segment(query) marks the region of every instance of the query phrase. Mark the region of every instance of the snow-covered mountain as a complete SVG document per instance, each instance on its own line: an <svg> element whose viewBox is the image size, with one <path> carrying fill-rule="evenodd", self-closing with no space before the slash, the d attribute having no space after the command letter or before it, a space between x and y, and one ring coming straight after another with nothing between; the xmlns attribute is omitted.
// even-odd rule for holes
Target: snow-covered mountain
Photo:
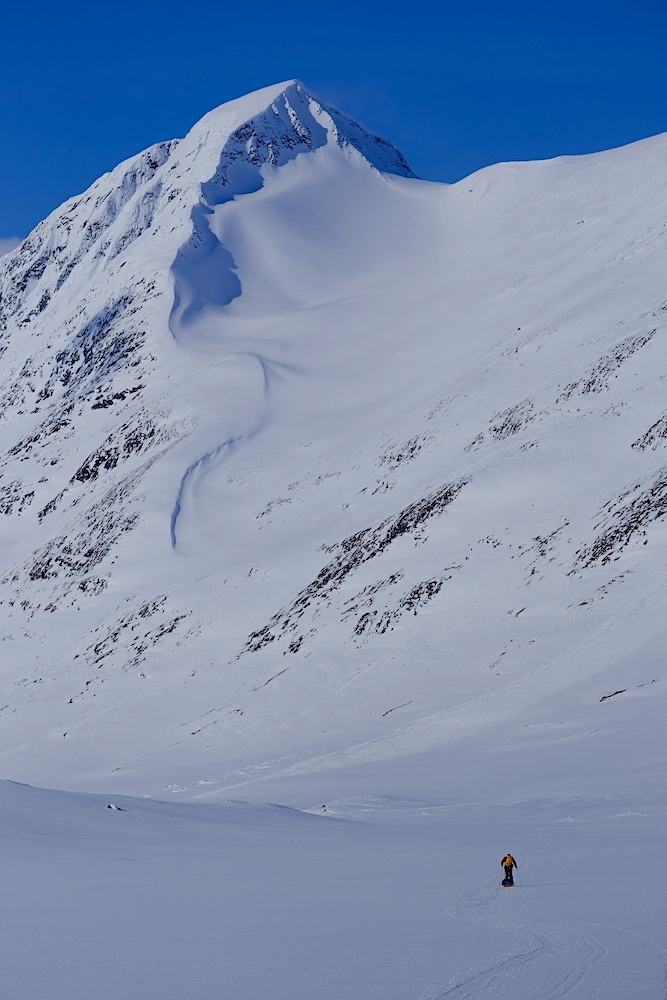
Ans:
<svg viewBox="0 0 667 1000"><path fill-rule="evenodd" d="M183 140L160 143L124 163L52 214L0 262L1 403L0 458L2 669L0 756L4 776L61 787L196 797L246 785L256 777L305 774L437 748L499 724L533 724L533 706L592 677L591 711L608 720L604 672L664 631L667 488L666 136L592 156L493 166L451 186L418 180L396 148L291 82L256 92L208 113ZM632 697L659 697L663 678L643 673L640 659Z"/></svg>

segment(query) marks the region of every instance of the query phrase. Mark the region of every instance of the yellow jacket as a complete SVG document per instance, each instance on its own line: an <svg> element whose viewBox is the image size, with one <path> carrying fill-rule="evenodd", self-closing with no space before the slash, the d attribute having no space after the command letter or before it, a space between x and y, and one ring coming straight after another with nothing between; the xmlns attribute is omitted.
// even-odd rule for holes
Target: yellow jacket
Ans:
<svg viewBox="0 0 667 1000"><path fill-rule="evenodd" d="M503 858L501 862L501 866L506 867L511 867L513 866L518 868L517 862L515 860L512 856L508 854Z"/></svg>

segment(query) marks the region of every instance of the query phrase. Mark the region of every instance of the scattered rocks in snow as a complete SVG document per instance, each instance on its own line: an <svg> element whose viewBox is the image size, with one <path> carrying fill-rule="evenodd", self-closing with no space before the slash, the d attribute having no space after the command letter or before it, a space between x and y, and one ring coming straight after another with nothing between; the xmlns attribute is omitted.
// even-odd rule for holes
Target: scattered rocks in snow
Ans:
<svg viewBox="0 0 667 1000"><path fill-rule="evenodd" d="M34 553L34 559L27 571L30 580L50 580L62 575L66 577L82 578L94 567L103 561L122 534L133 529L139 520L138 499L133 497L134 489L146 470L146 465L107 492L105 496L75 521L72 532L55 537L42 549Z"/></svg>
<svg viewBox="0 0 667 1000"><path fill-rule="evenodd" d="M18 514L22 513L25 508L31 504L35 494L33 489L26 491L24 486L21 480L15 480L0 488L0 514L10 515L15 512Z"/></svg>
<svg viewBox="0 0 667 1000"><path fill-rule="evenodd" d="M144 601L106 628L103 635L91 644L86 650L88 663L99 667L102 662L118 652L123 658L123 667L137 667L145 658L146 652L176 630L180 622L186 619L192 612L180 612L174 615L168 608L168 597L163 594L151 600ZM156 615L160 623L146 628L145 623Z"/></svg>
<svg viewBox="0 0 667 1000"><path fill-rule="evenodd" d="M655 450L663 445L667 438L667 414L663 414L645 433L632 443L631 447L636 450L643 451L649 448Z"/></svg>
<svg viewBox="0 0 667 1000"><path fill-rule="evenodd" d="M667 469L661 469L649 485L638 483L626 490L618 499L611 501L605 506L603 521L595 527L603 529L591 544L582 546L576 553L574 565L570 573L590 567L599 561L603 565L607 564L621 552L636 535L645 535L645 529L651 523L664 517L667 512Z"/></svg>
<svg viewBox="0 0 667 1000"><path fill-rule="evenodd" d="M107 437L101 446L88 456L70 479L70 483L96 480L100 474L115 468L133 455L159 445L177 436L180 428L175 424L170 427L163 426L162 421L167 414L163 413L153 417L145 415L136 417L131 421L123 424L118 430Z"/></svg>
<svg viewBox="0 0 667 1000"><path fill-rule="evenodd" d="M599 359L585 376L567 385L558 398L557 402L567 401L576 394L598 393L609 388L609 379L630 357L650 342L658 330L654 329L646 333L633 335L624 339Z"/></svg>
<svg viewBox="0 0 667 1000"><path fill-rule="evenodd" d="M393 607L364 612L358 619L353 630L355 636L360 637L371 631L377 634L382 634L393 628L393 624L406 612L412 612L415 616L420 609L426 606L440 591L444 582L453 576L452 572L450 575L422 581L401 597ZM458 566L451 569L459 569L462 567Z"/></svg>
<svg viewBox="0 0 667 1000"><path fill-rule="evenodd" d="M315 580L299 593L293 603L273 617L267 625L250 635L242 652L255 652L279 638L293 632L298 628L300 620L311 606L315 606L335 591L354 570L370 560L379 556L397 539L405 535L413 535L429 519L443 512L453 501L469 480L462 479L446 485L417 501L373 529L367 528L324 550L336 555L320 572Z"/></svg>
<svg viewBox="0 0 667 1000"><path fill-rule="evenodd" d="M598 701L603 702L620 694L625 693L626 689L619 689L603 696Z"/></svg>
<svg viewBox="0 0 667 1000"><path fill-rule="evenodd" d="M489 430L495 441L503 440L518 433L524 427L535 419L533 399L525 399L493 417Z"/></svg>
<svg viewBox="0 0 667 1000"><path fill-rule="evenodd" d="M480 448L483 443L484 439L484 432L480 432L476 434L464 448L464 452L469 452L472 450L476 450Z"/></svg>
<svg viewBox="0 0 667 1000"><path fill-rule="evenodd" d="M414 459L422 449L424 445L434 435L417 435L398 445L391 445L378 457L378 465L382 466L387 464L389 471L394 471L401 465Z"/></svg>

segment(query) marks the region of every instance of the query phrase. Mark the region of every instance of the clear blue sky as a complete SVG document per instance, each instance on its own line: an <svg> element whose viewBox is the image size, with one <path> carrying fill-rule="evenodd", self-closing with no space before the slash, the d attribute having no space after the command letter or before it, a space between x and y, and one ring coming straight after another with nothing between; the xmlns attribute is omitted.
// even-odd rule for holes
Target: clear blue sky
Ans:
<svg viewBox="0 0 667 1000"><path fill-rule="evenodd" d="M667 0L557 0L480 0L393 2L338 0L334 3L203 0L119 0L109 3L39 0L3 4L0 48L0 237L22 236L66 198L84 189L100 174L155 141L180 136L208 109L251 90L294 77L398 144L419 176L451 182L492 162L596 151L667 130Z"/></svg>

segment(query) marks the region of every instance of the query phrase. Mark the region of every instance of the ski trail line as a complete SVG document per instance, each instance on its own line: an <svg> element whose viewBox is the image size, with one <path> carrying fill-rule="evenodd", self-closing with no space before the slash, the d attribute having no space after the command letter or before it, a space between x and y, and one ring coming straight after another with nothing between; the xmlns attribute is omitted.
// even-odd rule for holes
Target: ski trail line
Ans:
<svg viewBox="0 0 667 1000"><path fill-rule="evenodd" d="M660 1000L667 1000L667 951L656 940L633 930L610 924L593 924L594 933L555 921L518 918L493 906L501 896L501 889L494 878L462 899L451 912L451 916L515 933L523 937L524 943L495 961L472 970L445 987L431 990L427 1000L524 1000L561 1000L575 993L579 997L647 995Z"/></svg>
<svg viewBox="0 0 667 1000"><path fill-rule="evenodd" d="M480 887L458 904L452 914L462 918L512 931L525 936L525 946L484 967L477 969L445 989L431 994L431 1000L481 1000L503 996L513 1000L559 1000L568 996L585 978L594 966L608 954L607 948L593 935L555 924L539 923L508 916L495 916L488 909L498 898L501 891L495 881Z"/></svg>

